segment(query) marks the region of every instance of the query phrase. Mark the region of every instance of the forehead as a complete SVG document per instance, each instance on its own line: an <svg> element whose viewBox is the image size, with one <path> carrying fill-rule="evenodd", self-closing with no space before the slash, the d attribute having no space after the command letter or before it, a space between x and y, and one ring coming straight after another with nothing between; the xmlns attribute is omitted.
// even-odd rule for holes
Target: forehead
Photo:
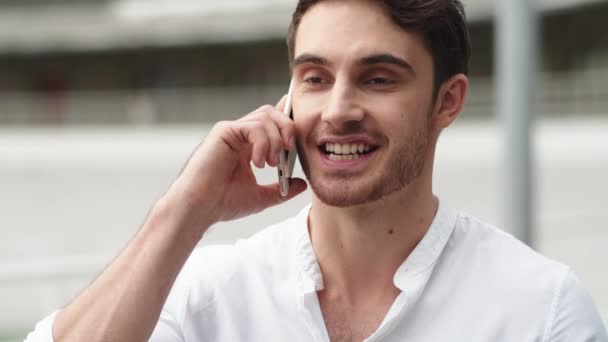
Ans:
<svg viewBox="0 0 608 342"><path fill-rule="evenodd" d="M428 62L431 58L419 34L405 31L392 21L381 4L373 0L366 1L344 0L325 0L315 5L306 12L301 21L295 39L295 57L305 53L309 53L321 56L335 63L345 62L358 59L367 55L381 53L388 53L403 58L413 65Z"/></svg>

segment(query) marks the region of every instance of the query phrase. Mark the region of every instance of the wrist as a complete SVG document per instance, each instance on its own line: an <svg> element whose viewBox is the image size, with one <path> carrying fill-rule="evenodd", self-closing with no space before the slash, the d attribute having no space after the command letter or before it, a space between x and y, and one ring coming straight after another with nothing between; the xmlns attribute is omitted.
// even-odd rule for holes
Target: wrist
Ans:
<svg viewBox="0 0 608 342"><path fill-rule="evenodd" d="M180 191L172 187L169 191L156 202L151 212L150 217L153 222L163 222L160 224L181 235L184 234L199 241L210 226L216 222L210 214L214 211L210 208L200 204L185 191Z"/></svg>

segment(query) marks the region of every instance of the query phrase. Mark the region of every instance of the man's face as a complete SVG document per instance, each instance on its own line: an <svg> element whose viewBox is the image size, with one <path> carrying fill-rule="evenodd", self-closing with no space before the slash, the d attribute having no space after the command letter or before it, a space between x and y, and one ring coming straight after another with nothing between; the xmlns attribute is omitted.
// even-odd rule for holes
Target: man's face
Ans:
<svg viewBox="0 0 608 342"><path fill-rule="evenodd" d="M432 59L419 35L405 32L391 21L380 6L372 1L334 1L328 0L313 6L303 17L297 33L295 43L293 108L298 137L298 151L303 168L316 196L324 203L335 206L351 206L374 201L404 188L416 180L423 170L431 140L430 123L433 88L433 68Z"/></svg>

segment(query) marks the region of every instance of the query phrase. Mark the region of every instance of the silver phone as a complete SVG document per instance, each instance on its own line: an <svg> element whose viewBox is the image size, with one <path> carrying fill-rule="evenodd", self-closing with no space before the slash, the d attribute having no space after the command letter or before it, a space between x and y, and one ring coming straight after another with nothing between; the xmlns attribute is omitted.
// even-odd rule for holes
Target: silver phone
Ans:
<svg viewBox="0 0 608 342"><path fill-rule="evenodd" d="M282 150L279 154L279 158L278 175L279 180L280 192L283 197L287 196L289 192L289 182L292 175L295 162L297 155L295 149L290 151L286 150ZM288 94L283 113L293 119L292 104L292 99L293 79L290 83Z"/></svg>

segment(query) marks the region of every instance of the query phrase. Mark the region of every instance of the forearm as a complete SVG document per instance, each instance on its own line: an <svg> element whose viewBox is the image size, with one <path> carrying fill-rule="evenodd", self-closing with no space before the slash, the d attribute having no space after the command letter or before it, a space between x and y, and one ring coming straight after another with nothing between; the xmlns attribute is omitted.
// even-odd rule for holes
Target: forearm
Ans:
<svg viewBox="0 0 608 342"><path fill-rule="evenodd" d="M129 243L125 249L90 286L71 303L61 311L54 322L53 333L56 342L81 341L111 341L115 342L126 341L147 341L157 322L163 305L180 270L206 229L200 226L201 220L194 222L184 222L183 206L178 207L179 201L169 200L166 196L155 205L141 229Z"/></svg>

